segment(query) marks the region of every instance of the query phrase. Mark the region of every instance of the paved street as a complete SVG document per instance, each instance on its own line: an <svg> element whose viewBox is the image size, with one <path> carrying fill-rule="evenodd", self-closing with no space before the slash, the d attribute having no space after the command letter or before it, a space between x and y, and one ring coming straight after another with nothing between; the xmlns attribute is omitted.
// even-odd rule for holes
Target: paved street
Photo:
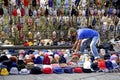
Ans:
<svg viewBox="0 0 120 80"><path fill-rule="evenodd" d="M0 80L120 80L120 73L82 73L78 74L74 73L72 74L47 74L33 75L14 75L4 76L0 76Z"/></svg>

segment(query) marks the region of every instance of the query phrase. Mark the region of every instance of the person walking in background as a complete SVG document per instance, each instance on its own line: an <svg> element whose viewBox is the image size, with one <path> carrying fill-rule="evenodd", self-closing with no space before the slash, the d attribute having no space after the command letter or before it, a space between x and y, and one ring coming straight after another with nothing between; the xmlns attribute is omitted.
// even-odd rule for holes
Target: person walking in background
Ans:
<svg viewBox="0 0 120 80"><path fill-rule="evenodd" d="M95 59L99 59L100 57L98 53L98 51L96 47L96 45L98 42L100 38L99 32L95 30L88 28L84 28L76 30L77 29L71 28L70 27L69 34L70 32L71 36L75 36L76 38L76 40L72 48L73 51L75 48L75 53L86 53L83 51L87 48L88 44L90 44L90 48L93 55Z"/></svg>

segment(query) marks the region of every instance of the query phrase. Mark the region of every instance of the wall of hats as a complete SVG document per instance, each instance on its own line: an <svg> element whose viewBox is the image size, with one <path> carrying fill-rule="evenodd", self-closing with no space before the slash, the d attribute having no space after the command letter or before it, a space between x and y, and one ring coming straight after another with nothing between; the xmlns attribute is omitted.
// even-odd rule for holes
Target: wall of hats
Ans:
<svg viewBox="0 0 120 80"><path fill-rule="evenodd" d="M46 35L47 38L50 38L53 32L57 30L67 30L71 27L80 28L87 27L88 25L92 25L93 28L99 30L100 32L102 31L101 35L106 34L105 32L113 32L114 34L112 36L116 36L120 30L120 25L119 27L120 21L119 22L120 12L120 8L118 4L120 3L120 1L118 0L0 0L0 37L4 38L6 35L6 38L10 38L11 37L22 40L29 39L29 35L30 37L32 34L32 38L35 38L35 35L37 35L37 33L41 34L44 39L45 35ZM66 33L63 33L61 32L62 35ZM110 37L108 38L111 38L111 36Z"/></svg>

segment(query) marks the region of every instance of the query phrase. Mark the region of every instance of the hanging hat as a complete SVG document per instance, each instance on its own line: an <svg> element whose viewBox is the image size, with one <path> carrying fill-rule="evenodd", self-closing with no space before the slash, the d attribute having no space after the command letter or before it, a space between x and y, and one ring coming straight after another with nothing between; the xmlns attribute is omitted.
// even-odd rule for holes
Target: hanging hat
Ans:
<svg viewBox="0 0 120 80"><path fill-rule="evenodd" d="M19 73L19 74L23 75L27 75L30 74L30 71L26 68L22 69L21 69Z"/></svg>
<svg viewBox="0 0 120 80"><path fill-rule="evenodd" d="M64 71L61 67L55 67L53 70L53 72L57 74L61 74L65 72Z"/></svg>
<svg viewBox="0 0 120 80"><path fill-rule="evenodd" d="M8 70L6 69L8 68L2 68L0 74L0 75L4 76L8 76L9 74Z"/></svg>
<svg viewBox="0 0 120 80"><path fill-rule="evenodd" d="M18 75L19 73L18 68L16 67L12 67L10 70L10 74L14 75Z"/></svg>

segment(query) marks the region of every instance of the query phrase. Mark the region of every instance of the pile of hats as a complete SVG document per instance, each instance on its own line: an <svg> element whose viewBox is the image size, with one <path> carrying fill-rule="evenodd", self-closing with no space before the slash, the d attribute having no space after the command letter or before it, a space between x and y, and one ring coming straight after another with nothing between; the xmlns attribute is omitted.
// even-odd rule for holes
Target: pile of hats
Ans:
<svg viewBox="0 0 120 80"><path fill-rule="evenodd" d="M4 75L2 76L9 75L15 75L22 74L20 75L35 74L50 74L57 73L55 74L70 73L82 73L82 72L86 73L97 72L97 71L108 72L118 71L119 70L118 61L118 56L115 54L112 55L108 57L109 56L105 56L105 59L101 59L97 61L93 60L93 63L92 61L92 57L86 54L80 56L77 54L72 55L72 57L70 57L71 55L70 50L66 50L62 49L64 50L44 50L40 51L36 50L19 50L19 55L17 56L13 56L9 54L3 55L0 58L0 75Z"/></svg>

